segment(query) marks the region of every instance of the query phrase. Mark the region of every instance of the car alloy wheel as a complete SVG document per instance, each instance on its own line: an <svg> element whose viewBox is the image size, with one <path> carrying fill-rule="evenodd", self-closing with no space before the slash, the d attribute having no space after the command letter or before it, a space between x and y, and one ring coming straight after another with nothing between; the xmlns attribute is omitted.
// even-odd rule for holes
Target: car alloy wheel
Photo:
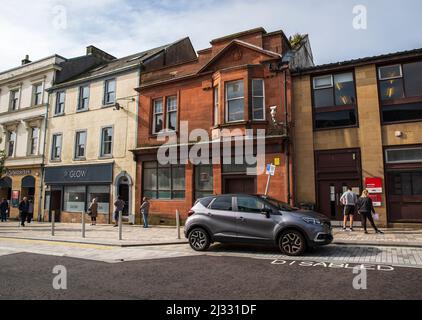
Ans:
<svg viewBox="0 0 422 320"><path fill-rule="evenodd" d="M285 254L291 256L297 256L302 254L305 250L305 245L303 236L297 231L291 230L293 231L288 231L282 234L279 241L280 250Z"/></svg>
<svg viewBox="0 0 422 320"><path fill-rule="evenodd" d="M206 232L202 229L197 228L199 229L194 229L189 235L189 241L190 245L194 250L199 251L204 251L208 249L210 245L210 241L208 236Z"/></svg>

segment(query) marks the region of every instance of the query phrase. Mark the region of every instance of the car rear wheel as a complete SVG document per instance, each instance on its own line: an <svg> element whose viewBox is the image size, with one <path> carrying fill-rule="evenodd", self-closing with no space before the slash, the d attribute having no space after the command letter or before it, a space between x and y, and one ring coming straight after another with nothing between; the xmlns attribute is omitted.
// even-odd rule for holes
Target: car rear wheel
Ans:
<svg viewBox="0 0 422 320"><path fill-rule="evenodd" d="M209 247L211 243L210 240L208 233L203 229L201 228L196 228L190 232L188 237L191 248L196 251L206 251Z"/></svg>
<svg viewBox="0 0 422 320"><path fill-rule="evenodd" d="M283 232L279 238L279 247L282 253L289 256L299 256L303 254L305 252L306 248L305 238L303 236L299 231L293 230L290 230Z"/></svg>

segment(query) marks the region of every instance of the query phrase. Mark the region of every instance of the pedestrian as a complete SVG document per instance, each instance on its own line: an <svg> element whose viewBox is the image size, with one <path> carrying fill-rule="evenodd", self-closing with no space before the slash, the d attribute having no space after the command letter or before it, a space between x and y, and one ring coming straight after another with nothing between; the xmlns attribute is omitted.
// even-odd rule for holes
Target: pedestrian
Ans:
<svg viewBox="0 0 422 320"><path fill-rule="evenodd" d="M114 227L117 227L119 222L119 216L120 212L122 212L124 208L125 204L125 203L120 196L119 196L117 200L114 203L114 215L115 223Z"/></svg>
<svg viewBox="0 0 422 320"><path fill-rule="evenodd" d="M364 190L360 198L358 199L357 206L358 213L361 215L365 235L366 234L368 234L367 229L367 220L369 220L372 226L376 233L377 234L383 234L383 232L378 229L375 224L373 219L372 214L375 214L375 209L374 209L372 200L369 196L369 194L368 190Z"/></svg>
<svg viewBox="0 0 422 320"><path fill-rule="evenodd" d="M0 206L1 222L7 222L7 216L9 212L10 208L7 199L3 198L1 203Z"/></svg>
<svg viewBox="0 0 422 320"><path fill-rule="evenodd" d="M340 201L344 206L344 214L343 227L343 231L346 231L347 221L349 217L350 220L350 231L353 231L353 224L354 220L355 208L357 201L357 195L353 192L351 186L347 187L347 191L341 196Z"/></svg>
<svg viewBox="0 0 422 320"><path fill-rule="evenodd" d="M24 197L22 201L20 203L18 208L19 208L21 224L22 227L25 227L25 221L26 221L29 209L29 202L27 197Z"/></svg>
<svg viewBox="0 0 422 320"><path fill-rule="evenodd" d="M88 214L90 215L91 219L91 225L94 226L95 226L97 222L98 210L98 205L97 198L93 198L91 203L88 209Z"/></svg>
<svg viewBox="0 0 422 320"><path fill-rule="evenodd" d="M149 202L147 197L144 197L143 200L143 202L140 209L143 220L143 227L145 228L149 228L148 218L149 214L150 202Z"/></svg>
<svg viewBox="0 0 422 320"><path fill-rule="evenodd" d="M29 200L29 204L27 216L27 223L31 223L33 219L34 208L33 201L31 200Z"/></svg>

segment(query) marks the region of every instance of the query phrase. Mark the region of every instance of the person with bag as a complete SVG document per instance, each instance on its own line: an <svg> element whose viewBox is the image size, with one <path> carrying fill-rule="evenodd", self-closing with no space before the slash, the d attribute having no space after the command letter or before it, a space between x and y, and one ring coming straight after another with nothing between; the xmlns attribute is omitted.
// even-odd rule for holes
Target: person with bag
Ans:
<svg viewBox="0 0 422 320"><path fill-rule="evenodd" d="M1 203L0 205L1 221L2 222L7 222L7 216L9 212L10 208L7 199L4 198Z"/></svg>
<svg viewBox="0 0 422 320"><path fill-rule="evenodd" d="M372 200L369 196L369 194L368 190L364 190L360 198L358 199L357 204L357 208L358 212L362 217L362 222L365 234L368 234L367 229L367 220L369 220L372 226L376 233L377 234L383 234L383 232L378 229L375 224L373 219L372 214L375 214L375 209L374 209Z"/></svg>
<svg viewBox="0 0 422 320"><path fill-rule="evenodd" d="M91 219L91 225L94 226L95 226L97 222L96 221L98 214L98 203L96 198L93 198L91 203L88 209L88 215L90 215Z"/></svg>
<svg viewBox="0 0 422 320"><path fill-rule="evenodd" d="M149 228L149 224L148 219L149 214L150 202L149 202L147 197L144 197L143 200L143 202L140 209L143 220L143 227L145 228Z"/></svg>
<svg viewBox="0 0 422 320"><path fill-rule="evenodd" d="M27 197L24 197L22 201L19 203L19 207L18 207L20 214L21 226L24 227L25 227L25 223L27 219L27 217L29 210L29 202Z"/></svg>
<svg viewBox="0 0 422 320"><path fill-rule="evenodd" d="M344 212L343 231L346 231L347 221L349 217L350 220L350 231L353 231L353 224L354 220L355 208L357 201L357 195L353 192L351 186L347 187L347 191L341 196L340 201L344 206Z"/></svg>
<svg viewBox="0 0 422 320"><path fill-rule="evenodd" d="M120 196L119 196L117 200L114 203L114 218L115 222L114 227L118 227L119 219L120 212L123 212L125 205L125 203Z"/></svg>

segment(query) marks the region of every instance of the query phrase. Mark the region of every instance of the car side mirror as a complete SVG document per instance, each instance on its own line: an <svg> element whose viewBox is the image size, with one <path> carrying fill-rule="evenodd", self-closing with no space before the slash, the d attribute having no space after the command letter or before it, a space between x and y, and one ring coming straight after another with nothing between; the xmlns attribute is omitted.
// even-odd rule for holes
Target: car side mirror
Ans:
<svg viewBox="0 0 422 320"><path fill-rule="evenodd" d="M262 214L266 216L267 219L268 217L268 220L271 216L271 210L266 208L265 207L262 211Z"/></svg>

